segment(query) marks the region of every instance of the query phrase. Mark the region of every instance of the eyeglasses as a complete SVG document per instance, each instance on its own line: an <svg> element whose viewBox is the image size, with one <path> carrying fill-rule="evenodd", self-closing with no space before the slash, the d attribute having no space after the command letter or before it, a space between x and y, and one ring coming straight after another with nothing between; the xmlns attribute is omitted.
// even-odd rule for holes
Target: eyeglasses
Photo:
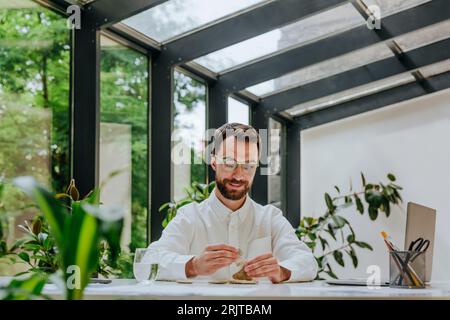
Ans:
<svg viewBox="0 0 450 320"><path fill-rule="evenodd" d="M230 157L217 157L215 156L217 163L223 165L225 170L231 172L237 169L238 165L239 167L240 165L244 172L249 173L253 173L256 169L258 166L258 162L256 161L243 162L239 162L234 159Z"/></svg>

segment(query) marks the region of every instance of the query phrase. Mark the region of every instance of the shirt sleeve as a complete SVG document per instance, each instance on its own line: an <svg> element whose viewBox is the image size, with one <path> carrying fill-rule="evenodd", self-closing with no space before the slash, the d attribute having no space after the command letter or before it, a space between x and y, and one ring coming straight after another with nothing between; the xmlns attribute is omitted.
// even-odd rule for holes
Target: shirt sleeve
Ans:
<svg viewBox="0 0 450 320"><path fill-rule="evenodd" d="M164 230L160 239L150 244L149 249L154 249L157 251L159 264L159 270L157 278L160 280L180 280L187 279L185 271L185 265L195 255L190 255L189 253L194 231L194 218L189 205L187 207L179 209L175 218L171 220Z"/></svg>
<svg viewBox="0 0 450 320"><path fill-rule="evenodd" d="M286 282L303 281L310 281L315 279L318 269L318 265L314 256L309 247L298 238L293 227L282 214L280 210L276 208L272 209L277 211L272 214L272 242L274 255L279 261L279 265L291 271L291 277Z"/></svg>

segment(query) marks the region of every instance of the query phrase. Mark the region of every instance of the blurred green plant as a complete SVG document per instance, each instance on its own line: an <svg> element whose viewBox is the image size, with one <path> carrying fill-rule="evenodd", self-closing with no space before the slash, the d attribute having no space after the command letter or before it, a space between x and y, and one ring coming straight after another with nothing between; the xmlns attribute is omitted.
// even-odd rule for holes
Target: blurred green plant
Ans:
<svg viewBox="0 0 450 320"><path fill-rule="evenodd" d="M39 252L44 248L50 248L52 240L56 246L55 255L55 263L58 267L58 271L63 281L57 281L57 277L53 277L53 281L60 284L65 293L66 299L81 299L85 288L89 282L92 274L99 268L100 241L105 241L108 245L110 252L110 262L113 266L120 252L120 239L123 223L123 209L111 208L99 204L99 189L93 190L82 199L72 179L66 193L60 194L53 194L40 185L32 177L20 177L13 180L14 184L32 198L39 208L48 224L48 229L42 228L43 224L36 221L26 230L32 235L29 241L42 240L37 243L24 242L20 245L23 250L16 254L23 260L37 260L42 263L47 263L45 255L29 255L26 251ZM50 276L44 272L49 272L49 268L42 268L38 263L29 279L33 279L37 273L46 279ZM6 289L7 291L17 286L18 282L13 281ZM42 236L43 231L48 231L47 237Z"/></svg>
<svg viewBox="0 0 450 320"><path fill-rule="evenodd" d="M387 174L388 184L378 183L366 183L365 175L361 172L362 190L354 193L351 182L348 194L341 195L340 187L334 186L338 196L332 197L326 192L324 196L327 210L325 214L319 218L307 217L302 218L299 226L296 231L297 236L312 250L314 254L319 267L317 279L322 279L323 273L335 279L338 278L331 267L329 257L332 257L340 266L345 267L344 253L350 257L353 267L358 267L358 258L355 248L374 250L368 243L362 241L358 241L354 230L348 220L339 214L340 211L353 205L355 205L358 212L363 215L367 210L369 218L373 221L377 219L380 212L384 212L387 218L391 212L391 206L398 204L403 201L399 192L402 188L393 182L397 181L393 174Z"/></svg>
<svg viewBox="0 0 450 320"><path fill-rule="evenodd" d="M0 300L20 300L45 299L49 299L47 296L42 294L43 289L48 280L47 274L37 273L33 273L30 277L22 279L17 278L12 280L6 288L0 288Z"/></svg>
<svg viewBox="0 0 450 320"><path fill-rule="evenodd" d="M159 212L162 212L165 216L165 217L162 223L164 229L170 221L175 217L178 209L190 203L195 202L199 203L208 198L210 194L213 190L215 186L214 180L212 183L206 184L195 182L192 183L189 187L185 188L186 197L178 201L174 201L163 204L159 209Z"/></svg>

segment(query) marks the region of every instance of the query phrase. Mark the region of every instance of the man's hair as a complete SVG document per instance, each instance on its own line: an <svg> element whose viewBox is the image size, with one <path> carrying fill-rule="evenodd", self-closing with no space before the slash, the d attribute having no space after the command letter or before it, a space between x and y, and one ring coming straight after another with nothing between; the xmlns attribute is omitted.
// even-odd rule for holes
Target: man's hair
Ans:
<svg viewBox="0 0 450 320"><path fill-rule="evenodd" d="M215 131L212 143L213 145L211 152L212 155L215 155L223 142L227 138L233 136L239 141L252 142L257 144L258 154L258 158L260 153L260 136L256 129L255 130L252 126L239 123L228 123L223 125Z"/></svg>

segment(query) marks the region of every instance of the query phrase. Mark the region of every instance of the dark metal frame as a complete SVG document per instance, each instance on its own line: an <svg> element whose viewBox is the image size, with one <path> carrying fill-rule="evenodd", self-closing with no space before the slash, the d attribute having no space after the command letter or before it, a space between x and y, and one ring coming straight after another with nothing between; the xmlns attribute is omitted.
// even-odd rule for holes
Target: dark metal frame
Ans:
<svg viewBox="0 0 450 320"><path fill-rule="evenodd" d="M143 50L151 60L149 103L151 118L150 135L152 142L150 147L151 177L151 239L158 238L162 230L161 223L163 216L158 210L161 204L171 200L171 154L173 68L178 66L204 79L208 86L207 111L208 127L217 127L227 121L227 98L232 94L249 103L252 111L252 122L256 128L267 128L268 117L276 117L283 122L286 135L285 151L286 197L285 206L288 219L296 227L300 218L300 163L301 157L300 134L301 130L425 94L431 91L450 87L448 72L425 81L416 73L416 82L348 102L293 119L278 116L280 112L299 103L347 89L405 71L414 72L419 67L445 58L449 47L449 40L411 51L407 55L397 52L396 57L384 60L303 86L265 97L261 101L242 90L251 85L278 77L300 68L356 50L450 18L450 2L446 0L436 0L382 19L383 31L374 32L364 26L311 43L284 51L235 68L222 74L207 72L190 61L201 56L283 26L324 10L349 2L340 0L283 0L265 3L163 44L158 44L124 25L112 24L165 1L163 0L100 0L85 6L82 11L82 29L73 31L72 76L72 102L73 122L72 175L76 179L81 192L85 193L97 185L99 105L99 31L106 32L119 38L126 45ZM267 180L256 175L253 196L256 200L264 203L267 199ZM63 13L69 4L63 0L35 0ZM209 171L209 179L213 179L213 172Z"/></svg>

